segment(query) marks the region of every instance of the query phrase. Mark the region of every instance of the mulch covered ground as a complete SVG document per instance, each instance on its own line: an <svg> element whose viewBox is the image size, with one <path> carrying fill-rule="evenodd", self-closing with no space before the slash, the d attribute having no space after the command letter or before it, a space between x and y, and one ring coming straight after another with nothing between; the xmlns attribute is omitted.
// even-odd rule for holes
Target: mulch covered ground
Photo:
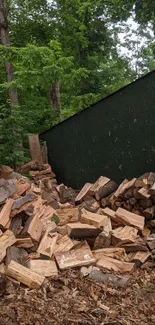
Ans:
<svg viewBox="0 0 155 325"><path fill-rule="evenodd" d="M126 286L119 288L114 285L108 285L104 283L98 283L88 277L82 277L80 270L71 270L62 272L58 278L48 280L43 287L39 291L35 290L30 290L23 286L19 286L17 282L13 282L9 279L1 278L0 289L0 325L89 325L97 325L101 324L114 325L128 325L132 324L149 325L155 325L155 272L151 269L150 271L142 270L138 270L130 278ZM105 310L104 306L109 307L109 313Z"/></svg>

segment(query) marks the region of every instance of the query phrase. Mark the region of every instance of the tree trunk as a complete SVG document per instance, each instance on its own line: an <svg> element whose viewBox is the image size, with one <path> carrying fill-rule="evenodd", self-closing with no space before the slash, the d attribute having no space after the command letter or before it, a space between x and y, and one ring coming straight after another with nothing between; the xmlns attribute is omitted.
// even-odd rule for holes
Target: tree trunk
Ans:
<svg viewBox="0 0 155 325"><path fill-rule="evenodd" d="M6 0L0 0L0 32L1 44L5 47L7 47L9 44L9 34L7 17L6 4ZM14 79L14 75L13 68L12 64L5 58L5 65L7 80L9 83ZM12 109L14 105L18 105L18 98L17 91L14 89L13 89L9 91L10 103Z"/></svg>
<svg viewBox="0 0 155 325"><path fill-rule="evenodd" d="M0 0L0 35L1 43L3 46L4 47L9 47L9 33L7 16L6 1L7 0ZM11 115L15 114L14 113L14 107L18 105L18 97L17 90L13 88L9 89L9 95L10 101ZM13 66L11 62L10 63L6 56L3 63L5 63L6 77L8 83L12 82L14 79L14 75ZM16 149L18 152L20 148L21 153L21 156L23 156L23 148L22 141L15 140L14 146L12 149L15 153ZM17 125L14 125L13 129L12 127L12 136L16 139L18 139L19 135L17 129ZM15 162L14 167L16 167L17 162ZM10 136L11 138L11 133Z"/></svg>
<svg viewBox="0 0 155 325"><path fill-rule="evenodd" d="M57 80L54 85L50 88L50 99L51 107L52 105L60 118L61 116L61 108L60 93L60 84L59 80Z"/></svg>

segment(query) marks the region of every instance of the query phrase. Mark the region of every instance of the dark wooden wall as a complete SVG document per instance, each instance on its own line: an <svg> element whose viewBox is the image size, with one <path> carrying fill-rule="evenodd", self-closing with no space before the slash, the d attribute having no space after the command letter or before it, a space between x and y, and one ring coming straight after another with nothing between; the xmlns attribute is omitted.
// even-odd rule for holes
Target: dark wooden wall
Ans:
<svg viewBox="0 0 155 325"><path fill-rule="evenodd" d="M40 139L46 140L49 154L49 162L57 176L58 182L62 182L74 188L81 188L85 182L93 182L101 175L107 176L119 182L125 178L130 178L144 173L148 171L155 171L155 70L144 77L125 87L81 112L77 114L40 135Z"/></svg>

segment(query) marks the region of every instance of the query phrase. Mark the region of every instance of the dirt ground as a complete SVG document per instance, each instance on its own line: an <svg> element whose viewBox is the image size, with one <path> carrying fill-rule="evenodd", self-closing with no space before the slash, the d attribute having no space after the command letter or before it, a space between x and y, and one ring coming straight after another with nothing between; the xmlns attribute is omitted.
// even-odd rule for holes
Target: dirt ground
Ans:
<svg viewBox="0 0 155 325"><path fill-rule="evenodd" d="M88 277L82 277L80 270L70 270L61 273L59 277L54 279L49 279L39 291L35 290L30 290L23 286L19 286L19 283L1 277L0 282L0 325L89 325L127 325L131 324L150 325L155 325L155 271L138 270L130 278L126 286L119 288L115 286L106 285L105 283L98 283ZM103 305L109 307L109 313L105 311Z"/></svg>

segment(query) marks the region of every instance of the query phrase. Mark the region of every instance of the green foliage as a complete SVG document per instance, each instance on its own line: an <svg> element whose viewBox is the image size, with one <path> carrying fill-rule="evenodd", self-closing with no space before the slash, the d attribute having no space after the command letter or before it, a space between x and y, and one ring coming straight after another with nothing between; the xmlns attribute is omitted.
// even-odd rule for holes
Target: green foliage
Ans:
<svg viewBox="0 0 155 325"><path fill-rule="evenodd" d="M150 29L143 30L143 24L154 23L155 11L150 0L135 1L119 0L58 0L54 1L42 0L7 0L9 28L11 42L9 47L4 48L0 47L0 151L1 163L9 164L15 166L28 160L29 153L26 135L41 132L76 113L134 80L137 76L155 67L155 54L154 45L149 34ZM126 35L124 42L125 49L131 53L133 58L126 53L122 55L118 50L120 43L118 35L121 29L126 33L124 25L127 18L135 15L136 20L142 24L137 31L136 37L127 25L129 31ZM61 117L59 117L51 100L51 90L56 84L58 80L60 86L59 95L61 103ZM7 83L4 62L5 57L13 63L15 79L11 83ZM11 110L8 100L8 92L14 87L18 92L19 106ZM139 37L143 37L145 31L145 45L141 43Z"/></svg>
<svg viewBox="0 0 155 325"><path fill-rule="evenodd" d="M143 0L139 1L136 1L135 3L135 7L136 19L137 19L139 23L141 23L145 24L149 22L153 23L154 27L154 31L155 29L155 4L153 0Z"/></svg>
<svg viewBox="0 0 155 325"><path fill-rule="evenodd" d="M55 225L59 224L59 217L57 215L53 215L53 218L52 216L51 221L53 221L57 224Z"/></svg>
<svg viewBox="0 0 155 325"><path fill-rule="evenodd" d="M23 125L23 120L21 112L20 107L18 107L14 108L13 114L10 110L9 104L8 107L0 107L0 128L1 132L0 137L0 151L1 163L10 165L13 167L17 167L21 163L26 162L26 158L25 154L27 154L26 149L24 150L21 146L21 142L26 134L23 134L23 130L22 123Z"/></svg>

